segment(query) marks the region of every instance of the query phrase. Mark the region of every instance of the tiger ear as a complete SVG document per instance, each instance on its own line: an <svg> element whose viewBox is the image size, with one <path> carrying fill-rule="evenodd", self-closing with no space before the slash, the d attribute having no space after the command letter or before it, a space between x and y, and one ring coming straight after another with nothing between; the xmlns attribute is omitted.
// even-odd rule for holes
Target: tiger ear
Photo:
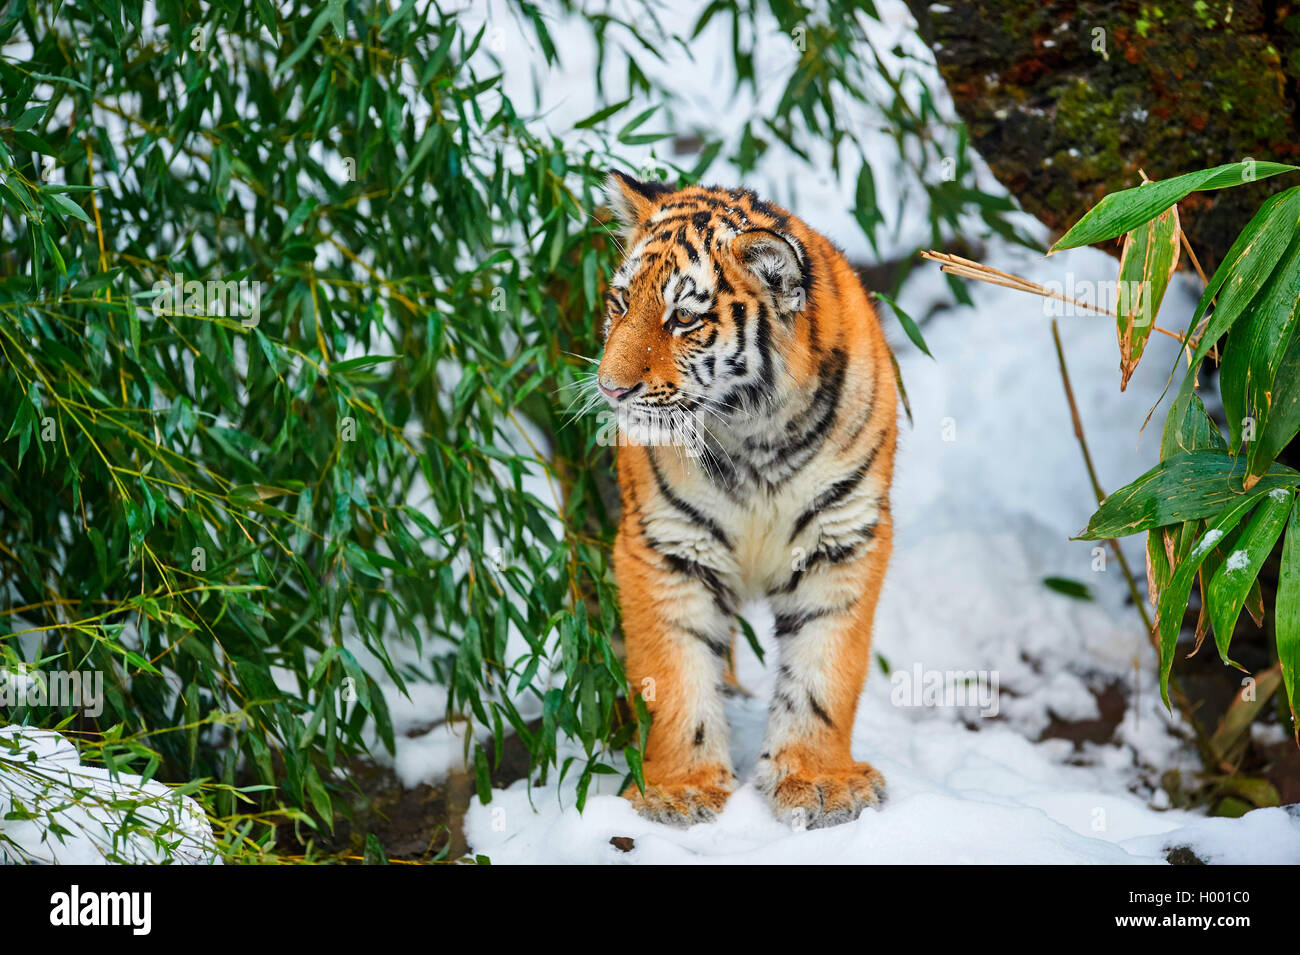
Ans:
<svg viewBox="0 0 1300 955"><path fill-rule="evenodd" d="M784 316L790 316L803 310L807 299L809 279L804 248L794 236L765 229L755 229L741 233L732 240L730 248L735 258L758 278L774 297L779 311Z"/></svg>
<svg viewBox="0 0 1300 955"><path fill-rule="evenodd" d="M674 191L662 183L641 181L618 170L613 170L607 180L605 188L607 201L619 226L620 235L625 239L631 236L648 217L660 199Z"/></svg>

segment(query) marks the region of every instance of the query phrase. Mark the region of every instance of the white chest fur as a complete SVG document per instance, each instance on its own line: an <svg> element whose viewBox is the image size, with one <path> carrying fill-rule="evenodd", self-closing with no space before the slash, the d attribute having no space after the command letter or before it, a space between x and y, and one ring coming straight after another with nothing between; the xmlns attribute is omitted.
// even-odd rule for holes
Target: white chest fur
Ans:
<svg viewBox="0 0 1300 955"><path fill-rule="evenodd" d="M757 598L786 582L818 552L831 552L861 542L879 520L884 489L869 476L852 483L852 468L839 462L827 449L776 488L726 488L713 479L699 462L678 449L662 448L655 452L667 492L648 503L643 516L647 532L664 548L725 575L741 599ZM836 487L852 484L837 495Z"/></svg>

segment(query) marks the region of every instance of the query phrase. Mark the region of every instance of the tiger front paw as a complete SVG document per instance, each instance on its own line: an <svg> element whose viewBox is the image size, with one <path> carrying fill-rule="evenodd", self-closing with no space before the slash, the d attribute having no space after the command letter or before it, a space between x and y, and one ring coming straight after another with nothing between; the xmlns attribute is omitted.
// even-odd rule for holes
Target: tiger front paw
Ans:
<svg viewBox="0 0 1300 955"><path fill-rule="evenodd" d="M721 811L736 785L735 775L726 767L715 767L672 781L654 780L647 772L646 791L641 793L633 783L623 793L640 815L653 821L681 828L714 820Z"/></svg>
<svg viewBox="0 0 1300 955"><path fill-rule="evenodd" d="M775 817L798 830L826 828L854 821L865 808L880 808L886 798L886 784L883 776L868 763L851 763L841 768L813 768L784 766L777 759L765 758L760 761L756 783L759 790L766 795Z"/></svg>

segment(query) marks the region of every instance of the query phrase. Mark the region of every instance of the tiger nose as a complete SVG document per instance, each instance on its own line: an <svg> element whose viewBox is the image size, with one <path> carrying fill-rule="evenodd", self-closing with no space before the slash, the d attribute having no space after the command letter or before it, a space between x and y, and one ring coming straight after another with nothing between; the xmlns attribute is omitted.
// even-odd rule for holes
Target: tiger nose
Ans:
<svg viewBox="0 0 1300 955"><path fill-rule="evenodd" d="M598 384L601 391L605 396L613 400L618 401L622 399L631 392L640 386L622 387L612 385L601 379Z"/></svg>

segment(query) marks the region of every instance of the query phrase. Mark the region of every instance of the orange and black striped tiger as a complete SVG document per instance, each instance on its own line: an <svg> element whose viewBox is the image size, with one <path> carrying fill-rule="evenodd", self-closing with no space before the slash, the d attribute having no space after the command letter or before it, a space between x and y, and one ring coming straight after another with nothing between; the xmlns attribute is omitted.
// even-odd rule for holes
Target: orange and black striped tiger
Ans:
<svg viewBox="0 0 1300 955"><path fill-rule="evenodd" d="M873 617L892 542L888 496L896 442L896 393L889 351L867 294L841 252L802 221L745 190L691 187L677 191L616 173L608 181L608 200L620 227L625 258L608 285L604 352L597 373L598 388L617 413L621 428L617 465L623 508L613 557L625 625L628 679L654 716L646 748L644 796L634 784L625 793L645 816L681 825L712 819L735 788L721 689L737 608L746 599L767 598L774 616L780 666L756 781L778 817L812 829L849 821L884 796L883 776L849 752L856 705L867 672Z"/></svg>

